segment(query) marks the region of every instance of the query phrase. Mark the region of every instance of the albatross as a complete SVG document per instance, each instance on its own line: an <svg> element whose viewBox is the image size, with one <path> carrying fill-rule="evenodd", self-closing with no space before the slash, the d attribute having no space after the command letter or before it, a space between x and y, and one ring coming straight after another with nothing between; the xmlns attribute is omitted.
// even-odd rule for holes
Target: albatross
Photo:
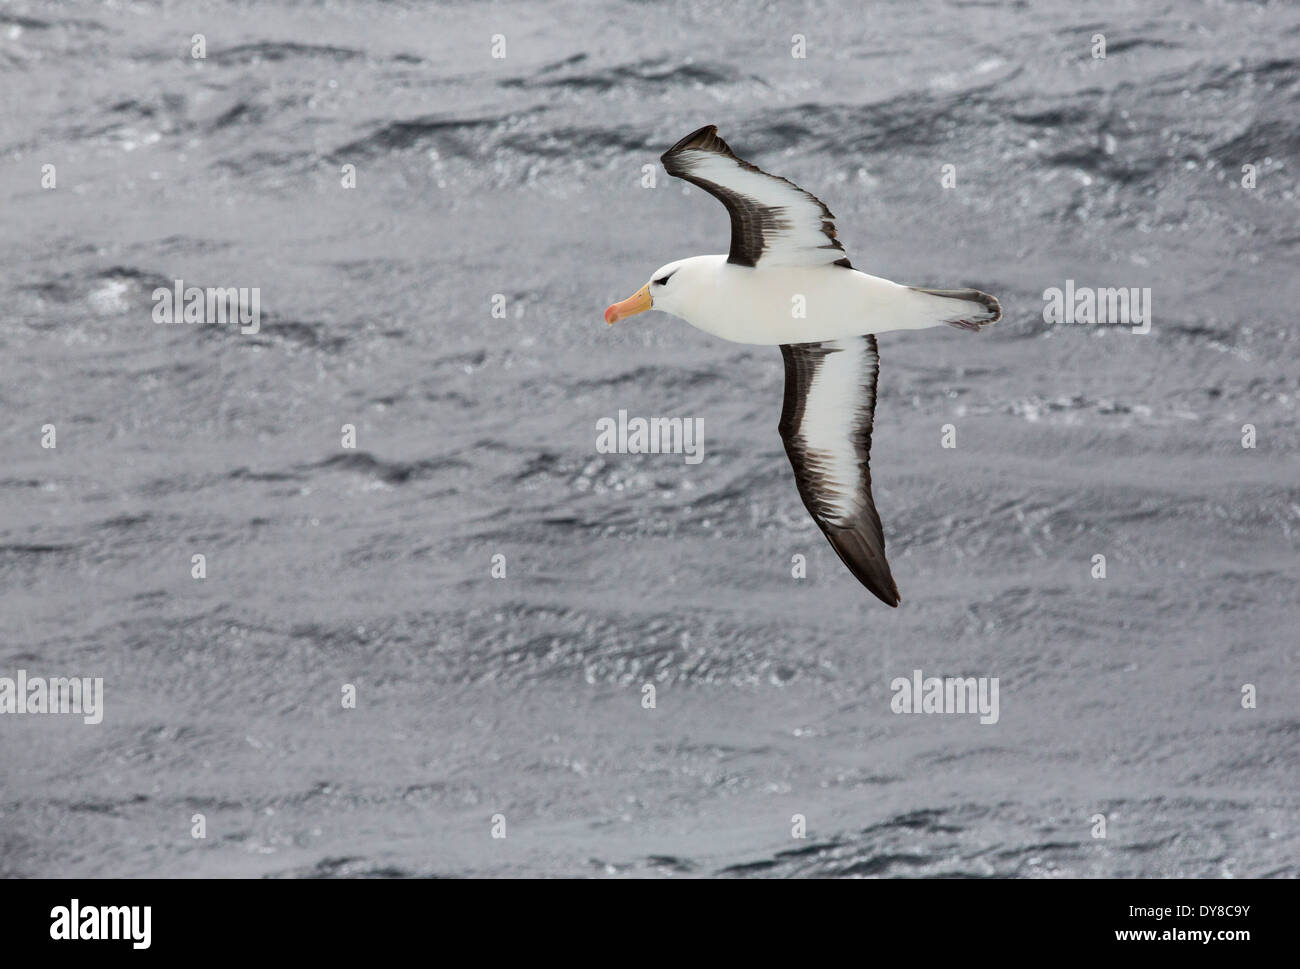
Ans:
<svg viewBox="0 0 1300 969"><path fill-rule="evenodd" d="M734 343L780 346L785 366L784 404L778 428L804 505L849 571L880 600L895 608L901 600L886 556L882 525L872 497L869 461L879 363L876 333L947 325L976 332L1002 318L997 299L976 289L930 289L902 285L854 270L836 234L833 215L821 200L785 179L767 173L736 156L710 124L682 138L660 158L666 171L703 189L723 203L731 219L730 251L725 255L699 255L671 262L656 270L640 291L604 311L608 325L654 308L677 316L699 329Z"/></svg>

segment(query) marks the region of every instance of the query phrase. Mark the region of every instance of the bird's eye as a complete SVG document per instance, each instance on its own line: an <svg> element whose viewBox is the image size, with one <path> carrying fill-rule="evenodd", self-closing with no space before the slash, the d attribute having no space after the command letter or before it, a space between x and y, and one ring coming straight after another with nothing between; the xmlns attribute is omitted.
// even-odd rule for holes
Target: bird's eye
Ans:
<svg viewBox="0 0 1300 969"><path fill-rule="evenodd" d="M666 285L669 280L676 270L660 278L653 281L655 285Z"/></svg>

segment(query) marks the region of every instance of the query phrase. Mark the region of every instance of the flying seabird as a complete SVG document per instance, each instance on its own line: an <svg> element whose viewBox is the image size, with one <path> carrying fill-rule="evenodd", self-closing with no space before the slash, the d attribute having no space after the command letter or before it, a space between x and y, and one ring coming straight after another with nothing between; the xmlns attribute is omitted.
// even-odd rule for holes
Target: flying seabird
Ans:
<svg viewBox="0 0 1300 969"><path fill-rule="evenodd" d="M710 124L684 137L660 158L667 172L702 188L722 202L731 217L730 253L690 257L663 265L635 295L606 309L607 324L653 308L679 316L696 328L736 343L780 346L785 365L785 394L779 428L803 503L851 573L882 602L895 607L901 600L886 557L882 526L871 495L869 461L878 369L876 334L893 330L917 330L945 324L974 332L1002 318L997 299L975 289L928 289L905 286L853 269L837 236L831 211L814 195L737 157Z"/></svg>

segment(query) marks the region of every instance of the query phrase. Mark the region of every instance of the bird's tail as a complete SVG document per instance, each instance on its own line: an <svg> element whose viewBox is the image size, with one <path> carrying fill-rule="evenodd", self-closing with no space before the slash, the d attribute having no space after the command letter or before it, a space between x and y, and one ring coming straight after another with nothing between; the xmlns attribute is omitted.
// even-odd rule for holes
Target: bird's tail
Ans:
<svg viewBox="0 0 1300 969"><path fill-rule="evenodd" d="M999 321L1002 315L1000 304L995 297L974 289L941 290L910 287L914 292L933 298L929 310L937 315L941 321L962 329L978 331Z"/></svg>

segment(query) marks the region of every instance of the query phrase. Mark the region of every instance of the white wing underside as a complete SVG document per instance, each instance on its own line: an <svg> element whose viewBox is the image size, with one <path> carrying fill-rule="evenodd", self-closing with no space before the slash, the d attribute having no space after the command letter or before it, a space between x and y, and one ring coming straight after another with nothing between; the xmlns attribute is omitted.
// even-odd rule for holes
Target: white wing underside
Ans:
<svg viewBox="0 0 1300 969"><path fill-rule="evenodd" d="M806 397L803 418L797 431L810 460L817 465L825 485L823 495L828 511L833 513L826 518L832 525L847 522L861 508L861 478L854 435L863 401L861 378L865 345L861 340L835 340L821 345L832 352L824 358L813 378ZM864 401L869 408L874 407L874 399Z"/></svg>
<svg viewBox="0 0 1300 969"><path fill-rule="evenodd" d="M716 132L716 126L706 126L682 139L661 158L665 168L671 174L698 185L721 200L731 216L732 236L728 262L750 267L850 265L837 238L832 214L821 200L783 178L769 174L736 156Z"/></svg>
<svg viewBox="0 0 1300 969"><path fill-rule="evenodd" d="M875 337L868 335L854 338L781 346L786 368L786 388L780 431L805 506L845 565L868 589L889 605L897 605L900 598L885 555L883 531L872 497L869 463L878 370L878 352Z"/></svg>

